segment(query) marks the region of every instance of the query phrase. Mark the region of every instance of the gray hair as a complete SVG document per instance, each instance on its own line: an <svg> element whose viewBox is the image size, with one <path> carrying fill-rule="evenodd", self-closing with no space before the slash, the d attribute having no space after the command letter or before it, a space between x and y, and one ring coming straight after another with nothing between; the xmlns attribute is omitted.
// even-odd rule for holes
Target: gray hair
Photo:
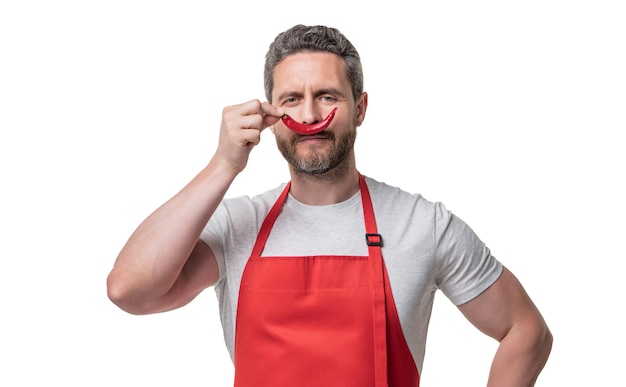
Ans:
<svg viewBox="0 0 626 387"><path fill-rule="evenodd" d="M320 25L314 26L296 25L278 35L270 46L266 56L264 72L264 82L266 98L271 102L274 84L273 77L275 67L287 56L301 52L327 52L335 54L341 57L345 64L347 77L352 87L352 94L356 101L363 91L363 73L359 54L356 49L346 37L337 29Z"/></svg>

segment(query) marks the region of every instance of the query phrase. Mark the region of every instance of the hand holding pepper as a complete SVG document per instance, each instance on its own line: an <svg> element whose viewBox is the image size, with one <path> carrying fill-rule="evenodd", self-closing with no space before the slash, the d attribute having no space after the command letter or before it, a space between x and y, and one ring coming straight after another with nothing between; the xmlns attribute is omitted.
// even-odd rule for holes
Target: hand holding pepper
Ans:
<svg viewBox="0 0 626 387"><path fill-rule="evenodd" d="M245 168L251 149L255 146L259 144L262 130L278 122L284 114L284 110L265 102L262 103L258 100L252 100L245 103L228 107L223 110L219 142L215 157L224 162L234 170L239 173Z"/></svg>

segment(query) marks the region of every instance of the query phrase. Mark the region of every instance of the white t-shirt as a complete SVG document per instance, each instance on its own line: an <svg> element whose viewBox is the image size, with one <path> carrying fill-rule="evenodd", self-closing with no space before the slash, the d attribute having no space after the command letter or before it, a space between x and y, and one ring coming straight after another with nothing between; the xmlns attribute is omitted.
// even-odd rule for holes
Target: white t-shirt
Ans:
<svg viewBox="0 0 626 387"><path fill-rule="evenodd" d="M457 306L469 301L487 289L501 274L503 265L490 254L489 249L464 222L446 209L443 204L429 202L418 194L411 194L366 177L373 205L378 231L383 237L382 253L403 332L420 373L423 364L426 335L435 293L439 289ZM360 192L343 202L325 206L314 206L303 204L289 195L267 241L262 256L368 255ZM237 302L241 277L262 223L266 215L284 188L285 184L252 198L246 196L223 200L200 237L212 250L218 262L220 277L215 286L226 344L233 359Z"/></svg>

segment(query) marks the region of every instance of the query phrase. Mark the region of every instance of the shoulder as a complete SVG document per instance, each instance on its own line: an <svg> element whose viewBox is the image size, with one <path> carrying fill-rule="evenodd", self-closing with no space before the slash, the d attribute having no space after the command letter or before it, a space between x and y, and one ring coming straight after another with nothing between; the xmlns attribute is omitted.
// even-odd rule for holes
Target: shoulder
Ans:
<svg viewBox="0 0 626 387"><path fill-rule="evenodd" d="M426 199L419 193L412 193L396 186L390 185L367 176L365 178L372 200L374 207L383 212L392 211L400 209L404 212L412 213L413 215L428 216L432 218L438 213L445 210L445 206L439 202L433 202Z"/></svg>
<svg viewBox="0 0 626 387"><path fill-rule="evenodd" d="M277 187L251 197L246 195L226 198L221 202L219 210L221 212L225 215L237 217L239 215L248 215L252 212L264 215L266 214L276 201L278 197L285 187L287 183L283 183Z"/></svg>
<svg viewBox="0 0 626 387"><path fill-rule="evenodd" d="M227 240L233 239L237 239L244 235L253 234L258 230L265 216L285 186L285 183L278 187L252 197L243 195L235 197L224 198L220 203L204 228L201 235L201 239L207 243L216 254L219 247L225 244Z"/></svg>
<svg viewBox="0 0 626 387"><path fill-rule="evenodd" d="M418 193L411 193L401 188L384 183L366 176L366 182L372 198L372 202L377 219L380 219L380 223L398 232L404 230L412 235L418 234L430 238L436 245L443 234L450 236L460 229L465 232L465 224L457 217L440 201L430 201Z"/></svg>
<svg viewBox="0 0 626 387"><path fill-rule="evenodd" d="M407 249L424 249L430 251L435 251L437 229L447 222L442 213L449 215L442 203L427 200L419 193L412 193L400 188L366 177L366 182L370 193L379 230L386 235L389 245L393 243L404 246L408 246Z"/></svg>

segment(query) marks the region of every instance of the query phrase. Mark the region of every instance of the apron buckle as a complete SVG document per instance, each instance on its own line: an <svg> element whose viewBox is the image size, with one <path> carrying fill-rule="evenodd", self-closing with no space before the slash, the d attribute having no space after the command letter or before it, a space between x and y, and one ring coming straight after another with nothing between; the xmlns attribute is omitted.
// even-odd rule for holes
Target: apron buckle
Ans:
<svg viewBox="0 0 626 387"><path fill-rule="evenodd" d="M379 234L371 233L367 233L365 234L366 240L366 242L368 246L382 246L382 236Z"/></svg>

